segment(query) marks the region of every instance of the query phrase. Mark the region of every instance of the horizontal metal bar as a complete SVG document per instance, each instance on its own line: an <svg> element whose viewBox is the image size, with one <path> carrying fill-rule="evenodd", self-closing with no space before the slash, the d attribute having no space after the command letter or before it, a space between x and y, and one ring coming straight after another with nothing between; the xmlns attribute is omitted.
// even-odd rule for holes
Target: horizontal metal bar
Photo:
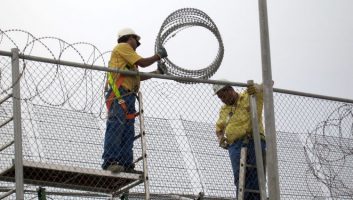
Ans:
<svg viewBox="0 0 353 200"><path fill-rule="evenodd" d="M0 148L0 153L2 151L13 144L14 144L14 140L12 140L12 141L6 144Z"/></svg>
<svg viewBox="0 0 353 200"><path fill-rule="evenodd" d="M351 99L341 98L329 96L315 94L302 92L289 90L283 89L274 88L273 90L274 92L287 94L301 96L309 97L314 98L329 100L334 101L349 103L353 103L353 100Z"/></svg>
<svg viewBox="0 0 353 200"><path fill-rule="evenodd" d="M13 117L10 118L0 125L0 129L1 128L13 120Z"/></svg>
<svg viewBox="0 0 353 200"><path fill-rule="evenodd" d="M8 95L3 99L0 101L0 105L1 104L6 101L13 96L11 95L13 94L10 94Z"/></svg>
<svg viewBox="0 0 353 200"><path fill-rule="evenodd" d="M171 198L179 200L193 200L196 198L183 197L185 196L177 195L170 195Z"/></svg>
<svg viewBox="0 0 353 200"><path fill-rule="evenodd" d="M49 191L47 189L45 193L48 195L65 196L83 197L110 197L111 195L97 193L81 192L61 192ZM24 193L37 193L37 190L24 190ZM5 192L11 190L11 188L0 188L0 192Z"/></svg>
<svg viewBox="0 0 353 200"><path fill-rule="evenodd" d="M112 195L113 197L117 197L118 195L123 193L129 191L129 189L134 187L144 182L142 181L144 180L138 180L140 181L136 181L122 188L118 191L113 193Z"/></svg>
<svg viewBox="0 0 353 200"><path fill-rule="evenodd" d="M111 68L94 65L91 65L74 62L58 60L51 59L40 57L27 55L23 54L19 54L19 58L34 61L47 63L61 65L74 67L94 70L119 73L126 75L134 76L138 75L142 77L152 78L156 78L172 80L180 81L185 82L204 83L219 84L228 84L236 86L244 87L247 85L244 83L231 82L223 81L212 80L202 79L191 78L185 77L181 77L168 75L164 75L151 73L141 72L137 72L126 70L113 69ZM8 52L0 50L0 55L7 56L11 56L12 54Z"/></svg>
<svg viewBox="0 0 353 200"><path fill-rule="evenodd" d="M46 194L49 195L63 196L76 197L110 197L110 195L102 194L89 193L79 192L56 192L46 191ZM24 191L27 192L27 190Z"/></svg>
<svg viewBox="0 0 353 200"><path fill-rule="evenodd" d="M4 51L0 50L0 54L1 56L5 56L12 57L12 53L7 51Z"/></svg>
<svg viewBox="0 0 353 200"><path fill-rule="evenodd" d="M7 197L16 192L16 190L14 189L11 190L5 193L1 196L0 195L0 200L5 198L6 197Z"/></svg>
<svg viewBox="0 0 353 200"><path fill-rule="evenodd" d="M151 73L140 72L136 72L124 70L113 69L105 67L94 65L90 65L79 63L59 60L55 60L41 57L25 55L20 53L19 58L35 61L54 64L74 67L94 70L120 73L126 75L138 75L142 77L155 78L171 80L179 81L184 82L203 83L214 84L226 84L239 87L245 87L248 85L245 83L233 82L223 81L211 80L191 78L157 74ZM283 89L273 88L273 91L276 92L286 94L296 95L309 97L329 100L348 103L353 103L353 99L340 98L329 96L315 94L302 92ZM0 49L0 55L12 57L12 52L2 51Z"/></svg>

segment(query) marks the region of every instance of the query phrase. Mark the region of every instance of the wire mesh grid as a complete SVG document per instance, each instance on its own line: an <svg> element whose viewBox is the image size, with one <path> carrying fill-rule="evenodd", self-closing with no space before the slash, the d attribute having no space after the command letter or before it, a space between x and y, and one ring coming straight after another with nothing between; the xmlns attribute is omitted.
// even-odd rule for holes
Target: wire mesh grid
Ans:
<svg viewBox="0 0 353 200"><path fill-rule="evenodd" d="M21 60L21 90L23 145L23 158L31 167L25 172L41 182L30 181L25 183L25 199L37 199L39 187L45 188L47 199L111 199L111 193L132 180L138 179L143 167L141 162L136 163L135 172L123 174L128 179L112 178L101 169L105 130L108 118L105 106L103 90L105 79L105 72L87 70L32 61ZM202 191L205 195L205 199L234 199L236 192L228 152L218 147L215 132L215 124L222 104L213 94L211 85L206 83L188 84L171 81L152 79L142 83L141 91L143 95L146 134L147 138L147 154L151 199L177 199L183 197L193 199ZM348 103L279 93L274 92L281 199L352 199L353 179L351 173L353 165L352 154L352 127L353 105ZM1 99L11 93L11 58L0 55L1 83ZM14 149L12 145L0 152L0 167L2 173L11 167L14 157ZM0 128L0 147L13 140L13 125L11 121ZM0 119L2 123L12 117L12 100L10 99L0 105ZM144 199L143 183L129 190L129 199ZM0 185L0 196L15 186L12 179L1 180ZM141 140L135 140L133 154L134 160L141 156ZM139 134L139 119L134 125L135 135ZM234 86L237 92L242 92L243 88ZM15 200L15 193L6 198Z"/></svg>

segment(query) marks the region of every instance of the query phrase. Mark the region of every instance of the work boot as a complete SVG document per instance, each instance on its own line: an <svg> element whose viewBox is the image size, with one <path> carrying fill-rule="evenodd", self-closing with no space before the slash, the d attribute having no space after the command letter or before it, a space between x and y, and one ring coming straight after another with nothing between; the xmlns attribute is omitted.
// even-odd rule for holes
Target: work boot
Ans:
<svg viewBox="0 0 353 200"><path fill-rule="evenodd" d="M126 192L125 193L124 192L120 198L120 200L128 200L128 194L130 193Z"/></svg>
<svg viewBox="0 0 353 200"><path fill-rule="evenodd" d="M135 165L133 162L132 164L125 168L125 171L130 173L134 173L139 172L135 170Z"/></svg>
<svg viewBox="0 0 353 200"><path fill-rule="evenodd" d="M110 172L115 173L124 172L126 169L124 166L120 165L117 163L113 163L107 167L107 170L112 171Z"/></svg>

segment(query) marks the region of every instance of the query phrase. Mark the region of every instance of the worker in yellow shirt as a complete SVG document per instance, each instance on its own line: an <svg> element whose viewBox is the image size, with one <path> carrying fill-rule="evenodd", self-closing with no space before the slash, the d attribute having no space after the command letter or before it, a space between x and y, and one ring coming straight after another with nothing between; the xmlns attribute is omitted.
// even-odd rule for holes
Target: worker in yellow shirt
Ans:
<svg viewBox="0 0 353 200"><path fill-rule="evenodd" d="M234 177L234 182L237 189L238 189L239 180L240 156L242 146L248 146L247 163L250 165L256 165L256 161L254 143L252 136L251 116L250 105L250 95L255 95L256 99L258 119L258 125L260 133L263 156L265 156L265 149L266 147L264 131L262 119L263 103L263 86L257 84L249 86L244 92L238 93L229 85L214 84L213 89L214 93L224 104L221 108L218 119L216 123L216 133L220 146L228 150L232 166ZM245 184L246 182L245 189L259 190L257 173L256 168L248 168L246 173ZM245 192L244 199L251 200L261 199L259 194L249 193Z"/></svg>
<svg viewBox="0 0 353 200"><path fill-rule="evenodd" d="M104 143L104 151L102 156L103 160L102 169L117 172L132 170L134 168L133 161L133 144L135 131L134 130L134 125L136 114L135 104L136 94L139 90L141 78L135 75L133 76L124 75L119 73L113 73L109 72L106 87L106 94L105 94L108 113L108 119L106 125L106 129ZM156 54L150 57L144 58L137 54L136 50L140 45L140 41L141 37L130 28L124 28L118 32L118 43L112 51L109 63L109 68L116 68L121 70L138 71L138 67L147 67L160 60L168 56L167 51L163 47L159 49ZM158 64L158 69L154 73L162 74L163 72Z"/></svg>

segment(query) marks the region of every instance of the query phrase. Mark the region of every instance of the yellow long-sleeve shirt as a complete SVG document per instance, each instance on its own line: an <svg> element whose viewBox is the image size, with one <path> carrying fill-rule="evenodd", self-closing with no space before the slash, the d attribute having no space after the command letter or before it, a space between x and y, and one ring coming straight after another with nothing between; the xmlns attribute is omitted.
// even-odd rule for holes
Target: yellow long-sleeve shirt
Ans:
<svg viewBox="0 0 353 200"><path fill-rule="evenodd" d="M246 91L239 95L237 102L233 105L223 105L220 111L219 118L216 124L216 132L224 132L227 140L228 144L232 144L237 140L244 137L248 133L252 132L251 121L250 103L249 101L250 97ZM258 124L260 133L264 136L264 131L262 119L263 101L263 89L262 85L256 85L256 99L258 119Z"/></svg>
<svg viewBox="0 0 353 200"><path fill-rule="evenodd" d="M109 68L118 68L124 70L138 71L138 66L137 68L136 62L142 58L142 57L137 54L131 46L127 43L119 43L114 49L112 52L111 57L109 63ZM140 77L138 76L126 76L121 86L125 88L126 89L136 92L139 90L140 84ZM118 79L120 74L114 74L113 77L114 81Z"/></svg>

